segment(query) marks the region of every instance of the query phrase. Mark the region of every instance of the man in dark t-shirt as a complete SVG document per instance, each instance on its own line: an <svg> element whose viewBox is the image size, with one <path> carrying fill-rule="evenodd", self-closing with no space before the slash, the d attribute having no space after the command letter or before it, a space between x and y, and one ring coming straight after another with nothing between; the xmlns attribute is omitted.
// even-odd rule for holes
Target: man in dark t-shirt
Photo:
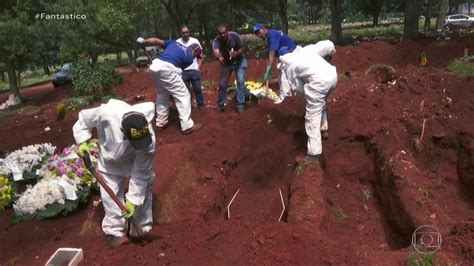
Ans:
<svg viewBox="0 0 474 266"><path fill-rule="evenodd" d="M235 75L237 80L236 101L236 107L239 114L245 110L244 103L245 105L245 76L247 68L247 61L244 54L244 46L240 35L235 32L227 30L227 26L221 24L218 28L218 35L214 40L212 44L214 56L218 59L221 65L220 69L219 86L217 106L220 111L225 111L225 103L227 96L227 88L232 71L235 71Z"/></svg>

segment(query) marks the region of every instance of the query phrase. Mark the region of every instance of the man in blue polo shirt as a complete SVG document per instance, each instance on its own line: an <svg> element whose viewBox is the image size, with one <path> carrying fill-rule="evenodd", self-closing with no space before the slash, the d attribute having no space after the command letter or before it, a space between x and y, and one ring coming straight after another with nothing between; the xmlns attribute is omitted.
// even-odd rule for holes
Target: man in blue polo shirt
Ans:
<svg viewBox="0 0 474 266"><path fill-rule="evenodd" d="M256 23L253 29L254 34L260 38L265 41L269 53L268 58L267 65L265 70L264 81L268 81L270 77L272 66L275 60L274 59L279 57L279 51L282 47L286 47L287 51L291 53L296 47L296 45L292 39L286 34L280 31L273 29L266 29L264 25L260 23Z"/></svg>
<svg viewBox="0 0 474 266"><path fill-rule="evenodd" d="M154 59L150 68L151 76L157 92L156 107L156 124L158 131L163 129L168 125L169 105L169 99L171 95L174 98L177 110L178 110L181 128L183 134L188 134L202 127L200 123L195 124L191 118L191 101L190 94L182 78L182 71L193 63L195 57L200 58L202 50L199 45L193 44L188 47L173 40L169 40L165 41L158 38L150 38L146 39L139 37L136 42L140 45L158 45L164 48L164 51L159 55L157 59Z"/></svg>

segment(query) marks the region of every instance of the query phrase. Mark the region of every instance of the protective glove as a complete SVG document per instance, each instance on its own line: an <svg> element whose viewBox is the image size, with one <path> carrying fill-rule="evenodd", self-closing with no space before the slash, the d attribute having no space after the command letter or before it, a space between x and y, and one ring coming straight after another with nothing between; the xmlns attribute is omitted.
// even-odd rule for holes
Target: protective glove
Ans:
<svg viewBox="0 0 474 266"><path fill-rule="evenodd" d="M136 41L137 45L141 46L145 45L144 44L145 39L142 37L138 37Z"/></svg>
<svg viewBox="0 0 474 266"><path fill-rule="evenodd" d="M128 220L133 217L136 207L134 204L127 200L126 199L125 206L126 210L127 208L127 212L123 211L122 214L124 218Z"/></svg>
<svg viewBox="0 0 474 266"><path fill-rule="evenodd" d="M270 79L271 69L271 65L267 65L265 71L264 77L264 81L266 81Z"/></svg>
<svg viewBox="0 0 474 266"><path fill-rule="evenodd" d="M78 151L77 149L77 153L80 157L84 157L84 155L90 153L89 146L88 148L88 143L89 142L86 141L82 142L79 146Z"/></svg>

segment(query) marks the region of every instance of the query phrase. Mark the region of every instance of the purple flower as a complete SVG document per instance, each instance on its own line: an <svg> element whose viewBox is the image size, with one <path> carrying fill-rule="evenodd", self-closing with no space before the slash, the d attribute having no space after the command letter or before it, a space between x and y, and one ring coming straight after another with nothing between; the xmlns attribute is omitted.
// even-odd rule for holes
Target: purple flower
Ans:
<svg viewBox="0 0 474 266"><path fill-rule="evenodd" d="M69 167L74 170L78 169L79 168L78 165L74 164L70 164Z"/></svg>
<svg viewBox="0 0 474 266"><path fill-rule="evenodd" d="M78 168L75 173L77 175L75 176L82 177L83 173L83 170L80 168Z"/></svg>
<svg viewBox="0 0 474 266"><path fill-rule="evenodd" d="M61 177L64 173L65 174L66 171L65 171L64 167L60 166L59 168L58 166L58 173Z"/></svg>
<svg viewBox="0 0 474 266"><path fill-rule="evenodd" d="M77 158L75 162L76 165L81 165L82 163L82 159L78 158Z"/></svg>

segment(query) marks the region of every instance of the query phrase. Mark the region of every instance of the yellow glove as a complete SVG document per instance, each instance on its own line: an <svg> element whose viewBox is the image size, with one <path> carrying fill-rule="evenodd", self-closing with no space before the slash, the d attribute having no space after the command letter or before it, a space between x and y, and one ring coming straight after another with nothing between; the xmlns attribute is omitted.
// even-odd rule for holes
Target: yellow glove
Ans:
<svg viewBox="0 0 474 266"><path fill-rule="evenodd" d="M89 142L85 141L81 143L77 151L77 154L81 157L83 157L85 154L90 153L88 145L88 143Z"/></svg>
<svg viewBox="0 0 474 266"><path fill-rule="evenodd" d="M127 200L126 199L125 206L128 212L123 211L122 214L125 219L129 220L134 214L136 207L134 204Z"/></svg>

